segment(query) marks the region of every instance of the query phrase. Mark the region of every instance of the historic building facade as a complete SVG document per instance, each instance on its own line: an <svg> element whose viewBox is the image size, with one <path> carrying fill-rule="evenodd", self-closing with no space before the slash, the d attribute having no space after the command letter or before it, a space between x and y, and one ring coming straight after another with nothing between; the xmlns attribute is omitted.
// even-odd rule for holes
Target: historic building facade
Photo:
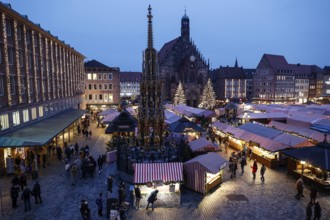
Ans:
<svg viewBox="0 0 330 220"><path fill-rule="evenodd" d="M111 107L113 105L118 105L120 101L120 80L119 71L120 71L118 67L109 67L95 60L92 60L85 63L85 72L86 76L85 81L85 98L84 105L86 108L97 109L103 109Z"/></svg>
<svg viewBox="0 0 330 220"><path fill-rule="evenodd" d="M246 74L243 68L244 67L239 67L238 64L237 59L234 66L235 67L228 67L230 66L224 67L220 66L219 68L212 71L212 73L214 80L214 85L216 95L218 100L227 101L245 100L247 95L247 79Z"/></svg>
<svg viewBox="0 0 330 220"><path fill-rule="evenodd" d="M163 141L164 127L164 109L163 105L162 82L156 72L157 60L157 53L153 46L153 40L152 19L151 8L149 4L148 12L148 43L147 47L144 52L143 69L142 77L140 85L140 100L138 114L138 135L139 145L143 148L147 150L154 149L159 149L162 145Z"/></svg>
<svg viewBox="0 0 330 220"><path fill-rule="evenodd" d="M85 57L71 47L36 24L28 20L27 16L24 16L11 9L9 4L0 3L0 11L1 15L0 30L0 122L2 131L10 131L37 119L54 114L66 108L74 107L79 109L81 101L81 96L84 91L83 83L84 75L83 61Z"/></svg>
<svg viewBox="0 0 330 220"><path fill-rule="evenodd" d="M209 76L208 74L209 66L193 42L190 37L190 20L186 13L181 20L181 36L164 44L158 53L159 69L159 74L163 82L164 100L169 101L173 101L174 95L180 81L182 83L185 93L187 101L187 105L197 107L199 103L201 94L202 94L204 85L206 84Z"/></svg>
<svg viewBox="0 0 330 220"><path fill-rule="evenodd" d="M82 96L84 92L84 56L69 45L55 37L48 31L44 30L41 26L29 20L27 16L22 15L12 9L10 4L4 4L0 2L0 134L0 172L1 174L5 166L10 167L5 159L12 159L13 153L21 153L24 146L37 145L36 142L42 138L33 139L35 142L19 140L25 133L17 134L17 139L5 136L27 128L36 124L61 113L70 111L74 108L77 109L81 108ZM48 126L41 129L47 130Z"/></svg>
<svg viewBox="0 0 330 220"><path fill-rule="evenodd" d="M121 99L134 100L140 95L140 83L142 75L142 73L140 72L120 72L120 97Z"/></svg>

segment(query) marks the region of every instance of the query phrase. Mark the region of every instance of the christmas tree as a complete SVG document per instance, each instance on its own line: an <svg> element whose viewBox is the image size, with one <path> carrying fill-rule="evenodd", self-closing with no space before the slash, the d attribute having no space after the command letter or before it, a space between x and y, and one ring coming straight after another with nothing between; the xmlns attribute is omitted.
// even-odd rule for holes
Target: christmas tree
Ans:
<svg viewBox="0 0 330 220"><path fill-rule="evenodd" d="M199 108L208 109L213 109L215 107L216 103L216 98L214 90L210 79L208 79L208 81L205 88L204 87L203 93L201 97L200 104L199 103Z"/></svg>
<svg viewBox="0 0 330 220"><path fill-rule="evenodd" d="M176 105L181 104L186 104L186 100L185 93L182 86L181 82L180 82L176 91L173 102L175 106Z"/></svg>

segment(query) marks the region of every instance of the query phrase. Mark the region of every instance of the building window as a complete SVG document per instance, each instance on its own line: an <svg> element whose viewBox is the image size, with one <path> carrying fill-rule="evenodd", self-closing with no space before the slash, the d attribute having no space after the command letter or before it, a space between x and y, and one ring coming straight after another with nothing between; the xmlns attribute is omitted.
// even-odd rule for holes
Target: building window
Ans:
<svg viewBox="0 0 330 220"><path fill-rule="evenodd" d="M97 87L97 84L94 84L94 88L96 91Z"/></svg>
<svg viewBox="0 0 330 220"><path fill-rule="evenodd" d="M109 102L113 102L113 94L109 94L108 96L109 98Z"/></svg>
<svg viewBox="0 0 330 220"><path fill-rule="evenodd" d="M33 108L31 108L31 119L33 120L37 119L37 111L35 107Z"/></svg>
<svg viewBox="0 0 330 220"><path fill-rule="evenodd" d="M8 47L8 61L9 65L13 65L14 63L14 54L13 47Z"/></svg>
<svg viewBox="0 0 330 220"><path fill-rule="evenodd" d="M22 75L20 79L21 83L20 84L21 94L25 94L26 87L25 86L25 77L23 76Z"/></svg>
<svg viewBox="0 0 330 220"><path fill-rule="evenodd" d="M104 89L107 90L107 84L104 84Z"/></svg>
<svg viewBox="0 0 330 220"><path fill-rule="evenodd" d="M99 84L99 90L102 90L102 84Z"/></svg>
<svg viewBox="0 0 330 220"><path fill-rule="evenodd" d="M23 26L19 25L17 27L17 37L19 41L22 39L22 27Z"/></svg>
<svg viewBox="0 0 330 220"><path fill-rule="evenodd" d="M112 84L109 84L109 90L112 90Z"/></svg>
<svg viewBox="0 0 330 220"><path fill-rule="evenodd" d="M92 94L89 94L89 100L92 100Z"/></svg>
<svg viewBox="0 0 330 220"><path fill-rule="evenodd" d="M4 130L9 128L9 119L8 114L2 114L4 115L0 115L0 124L1 130Z"/></svg>
<svg viewBox="0 0 330 220"><path fill-rule="evenodd" d="M92 88L92 85L90 83L88 86L89 90L93 89Z"/></svg>
<svg viewBox="0 0 330 220"><path fill-rule="evenodd" d="M14 126L16 126L20 124L20 116L19 111L16 111L12 113L13 123Z"/></svg>
<svg viewBox="0 0 330 220"><path fill-rule="evenodd" d="M20 67L23 67L24 64L23 59L23 51L21 50L19 50L19 61Z"/></svg>
<svg viewBox="0 0 330 220"><path fill-rule="evenodd" d="M13 76L11 76L10 79L11 95L14 95L16 92L16 88L15 77Z"/></svg>
<svg viewBox="0 0 330 220"><path fill-rule="evenodd" d="M5 92L4 85L4 75L0 75L0 96L4 96L4 90Z"/></svg>
<svg viewBox="0 0 330 220"><path fill-rule="evenodd" d="M94 94L94 99L97 100L98 100L98 94Z"/></svg>
<svg viewBox="0 0 330 220"><path fill-rule="evenodd" d="M31 69L32 67L32 54L30 53L28 53L28 68Z"/></svg>
<svg viewBox="0 0 330 220"><path fill-rule="evenodd" d="M43 117L44 115L43 106L40 106L38 107L39 111L39 117Z"/></svg>
<svg viewBox="0 0 330 220"><path fill-rule="evenodd" d="M30 94L34 94L34 82L33 78L31 78L29 79L30 83L29 81L30 90Z"/></svg>
<svg viewBox="0 0 330 220"><path fill-rule="evenodd" d="M102 74L100 72L98 75L98 79L101 80L102 80Z"/></svg>
<svg viewBox="0 0 330 220"><path fill-rule="evenodd" d="M28 109L26 109L22 111L23 115L23 123L25 123L29 121L29 113Z"/></svg>
<svg viewBox="0 0 330 220"><path fill-rule="evenodd" d="M95 72L93 75L93 80L97 80L97 74Z"/></svg>
<svg viewBox="0 0 330 220"><path fill-rule="evenodd" d="M26 33L26 38L27 44L30 44L31 42L31 34L32 36L31 30L27 30Z"/></svg>
<svg viewBox="0 0 330 220"><path fill-rule="evenodd" d="M102 100L102 94L99 94L99 100Z"/></svg>
<svg viewBox="0 0 330 220"><path fill-rule="evenodd" d="M111 79L113 78L112 73L110 73L108 74L109 80L113 80Z"/></svg>
<svg viewBox="0 0 330 220"><path fill-rule="evenodd" d="M10 19L6 19L6 33L8 36L12 36L12 21Z"/></svg>
<svg viewBox="0 0 330 220"><path fill-rule="evenodd" d="M106 80L107 78L107 74L105 74L107 73L103 74L103 79Z"/></svg>
<svg viewBox="0 0 330 220"><path fill-rule="evenodd" d="M92 80L92 74L90 73L87 74L87 79L90 80Z"/></svg>

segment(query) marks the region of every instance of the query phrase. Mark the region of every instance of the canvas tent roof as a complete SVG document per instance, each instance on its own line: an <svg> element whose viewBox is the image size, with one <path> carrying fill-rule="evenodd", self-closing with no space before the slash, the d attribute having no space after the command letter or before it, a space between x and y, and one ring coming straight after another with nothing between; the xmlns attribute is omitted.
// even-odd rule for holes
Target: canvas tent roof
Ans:
<svg viewBox="0 0 330 220"><path fill-rule="evenodd" d="M190 142L189 145L190 149L194 152L205 147L218 147L210 141L205 138L200 138Z"/></svg>
<svg viewBox="0 0 330 220"><path fill-rule="evenodd" d="M247 123L245 124L238 127L238 128L254 133L267 138L273 138L283 133L284 132L275 129L264 126L259 124L251 123Z"/></svg>
<svg viewBox="0 0 330 220"><path fill-rule="evenodd" d="M187 164L197 162L204 166L208 172L215 174L215 173L219 172L220 168L222 168L226 167L227 163L227 161L222 157L216 153L212 152L210 153L204 154L196 157L184 163L185 164Z"/></svg>

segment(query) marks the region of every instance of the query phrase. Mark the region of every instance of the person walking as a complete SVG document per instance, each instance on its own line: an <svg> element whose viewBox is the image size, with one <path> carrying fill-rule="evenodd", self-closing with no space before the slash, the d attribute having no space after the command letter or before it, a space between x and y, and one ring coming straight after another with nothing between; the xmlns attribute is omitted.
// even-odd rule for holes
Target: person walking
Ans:
<svg viewBox="0 0 330 220"><path fill-rule="evenodd" d="M320 220L321 218L321 214L322 210L318 201L316 201L314 205L314 220Z"/></svg>
<svg viewBox="0 0 330 220"><path fill-rule="evenodd" d="M22 192L24 188L25 187L27 186L27 177L25 173L22 173L20 178L19 181L21 189Z"/></svg>
<svg viewBox="0 0 330 220"><path fill-rule="evenodd" d="M31 190L27 187L25 187L22 193L21 198L24 202L24 208L25 212L29 210L31 210L30 198L32 194Z"/></svg>
<svg viewBox="0 0 330 220"><path fill-rule="evenodd" d="M97 161L99 172L100 174L103 170L103 159L101 155L100 154L97 160Z"/></svg>
<svg viewBox="0 0 330 220"><path fill-rule="evenodd" d="M313 203L309 202L306 208L306 220L311 220L312 214L312 204Z"/></svg>
<svg viewBox="0 0 330 220"><path fill-rule="evenodd" d="M112 192L113 180L111 175L108 176L110 177L108 177L106 182L107 184L107 189L111 194Z"/></svg>
<svg viewBox="0 0 330 220"><path fill-rule="evenodd" d="M10 190L10 194L12 202L12 206L13 208L17 208L17 202L19 195L19 189L18 185L12 185L11 189Z"/></svg>
<svg viewBox="0 0 330 220"><path fill-rule="evenodd" d="M126 195L125 188L123 186L120 186L119 190L118 188L118 198L119 206L121 206L121 205L125 200Z"/></svg>
<svg viewBox="0 0 330 220"><path fill-rule="evenodd" d="M140 201L142 197L141 192L139 186L136 186L134 190L135 198L135 206L137 210L140 208Z"/></svg>
<svg viewBox="0 0 330 220"><path fill-rule="evenodd" d="M89 220L91 219L91 215L90 210L88 206L88 202L84 200L81 200L80 211L81 215L83 220Z"/></svg>
<svg viewBox="0 0 330 220"><path fill-rule="evenodd" d="M244 167L246 166L247 162L246 163L246 158L247 157L243 156L240 163L241 167L242 174L241 172L242 176L244 173Z"/></svg>
<svg viewBox="0 0 330 220"><path fill-rule="evenodd" d="M256 173L258 169L257 162L255 159L252 167L251 165L253 177L253 179L254 181L256 177Z"/></svg>
<svg viewBox="0 0 330 220"><path fill-rule="evenodd" d="M318 191L316 187L314 186L316 185L312 185L310 192L310 200L311 198L310 202L313 204L314 204L317 196Z"/></svg>
<svg viewBox="0 0 330 220"><path fill-rule="evenodd" d="M42 203L41 194L41 188L39 183L37 182L39 181L36 181L32 190L32 194L33 194L35 198L35 202L36 204L38 203Z"/></svg>
<svg viewBox="0 0 330 220"><path fill-rule="evenodd" d="M296 187L297 193L295 197L296 197L299 201L300 197L304 197L303 193L304 183L302 177L301 177L297 180L296 185Z"/></svg>
<svg viewBox="0 0 330 220"><path fill-rule="evenodd" d="M78 173L78 169L76 164L74 162L73 165L72 164L71 168L68 168L72 171L71 172L72 185L75 185L76 183L76 181Z"/></svg>
<svg viewBox="0 0 330 220"><path fill-rule="evenodd" d="M148 203L146 209L147 211L149 207L149 204L153 205L152 206L152 210L154 210L154 203L157 199L157 195L159 191L157 190L156 190L152 192L149 197L147 201L148 201Z"/></svg>
<svg viewBox="0 0 330 220"><path fill-rule="evenodd" d="M99 197L96 199L96 203L98 207L98 214L99 216L103 216L102 212L103 208L103 202L102 193L99 193Z"/></svg>
<svg viewBox="0 0 330 220"><path fill-rule="evenodd" d="M261 180L262 181L264 182L265 181L264 176L266 169L265 165L263 163L262 166L260 170Z"/></svg>

